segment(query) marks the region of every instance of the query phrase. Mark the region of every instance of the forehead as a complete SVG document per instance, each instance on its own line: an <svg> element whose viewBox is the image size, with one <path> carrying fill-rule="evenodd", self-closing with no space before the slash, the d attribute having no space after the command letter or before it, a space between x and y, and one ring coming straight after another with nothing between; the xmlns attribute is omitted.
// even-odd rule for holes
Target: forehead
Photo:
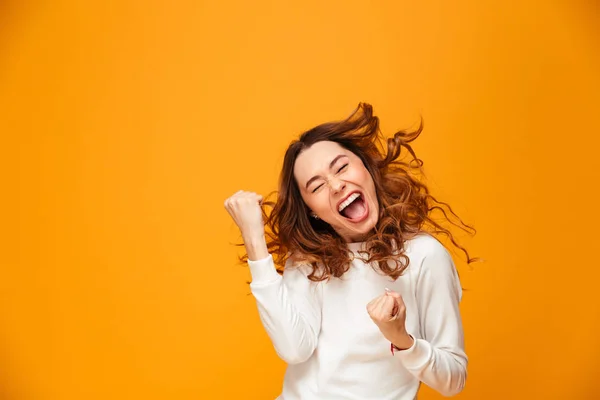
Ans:
<svg viewBox="0 0 600 400"><path fill-rule="evenodd" d="M297 158L294 167L294 175L299 183L302 184L315 175L327 172L329 169L330 162L338 155L343 154L351 158L352 153L344 148L336 142L328 141L321 141L314 144L309 148L301 152Z"/></svg>

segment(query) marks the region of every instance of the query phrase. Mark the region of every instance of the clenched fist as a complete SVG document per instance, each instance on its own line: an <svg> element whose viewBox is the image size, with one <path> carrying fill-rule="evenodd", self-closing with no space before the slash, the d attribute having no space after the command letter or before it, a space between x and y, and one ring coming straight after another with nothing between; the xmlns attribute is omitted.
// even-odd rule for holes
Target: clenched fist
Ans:
<svg viewBox="0 0 600 400"><path fill-rule="evenodd" d="M243 236L249 236L253 234L257 234L264 233L264 225L261 204L263 197L260 195L253 192L249 192L240 190L224 201L224 206L242 233Z"/></svg>
<svg viewBox="0 0 600 400"><path fill-rule="evenodd" d="M264 237L265 231L261 204L263 197L257 193L240 190L225 200L224 204L225 208L232 218L240 230L250 259L256 259L265 257L268 254Z"/></svg>
<svg viewBox="0 0 600 400"><path fill-rule="evenodd" d="M373 321L378 327L386 339L402 350L412 347L413 339L406 331L405 325L406 315L406 308L401 295L387 288L385 293L377 297L368 303L367 308L369 315Z"/></svg>

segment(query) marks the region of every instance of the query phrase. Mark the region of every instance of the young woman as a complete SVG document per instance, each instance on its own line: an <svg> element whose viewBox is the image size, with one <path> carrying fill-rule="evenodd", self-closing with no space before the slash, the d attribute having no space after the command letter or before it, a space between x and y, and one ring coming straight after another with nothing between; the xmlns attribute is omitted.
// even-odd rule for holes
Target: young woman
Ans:
<svg viewBox="0 0 600 400"><path fill-rule="evenodd" d="M240 259L249 265L252 278L250 287L257 303L260 317L277 353L288 364L280 400L310 399L415 400L421 381L447 397L460 392L465 384L467 366L459 304L462 292L456 269L449 252L432 234L444 234L473 261L448 230L433 219L430 213L440 209L446 218L445 207L454 215L449 206L436 200L417 176L422 164L409 144L421 134L422 126L414 132L398 131L384 149L377 118L368 104L360 104L353 114L343 121L322 124L304 133L289 146L285 155L276 202L268 202L256 193L239 191L225 201L225 207L241 231L247 253ZM399 159L403 148L412 156L408 161ZM460 225L448 220L467 231L474 231L459 219ZM273 207L268 216L264 206Z"/></svg>

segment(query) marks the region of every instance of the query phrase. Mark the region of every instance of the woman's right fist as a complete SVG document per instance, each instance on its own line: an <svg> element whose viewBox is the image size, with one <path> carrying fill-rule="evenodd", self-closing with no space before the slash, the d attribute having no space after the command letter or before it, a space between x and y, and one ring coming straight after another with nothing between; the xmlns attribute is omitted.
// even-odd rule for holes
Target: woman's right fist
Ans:
<svg viewBox="0 0 600 400"><path fill-rule="evenodd" d="M261 203L263 198L260 194L240 190L225 200L224 204L225 208L241 231L243 237L250 237L256 235L264 235L264 224Z"/></svg>

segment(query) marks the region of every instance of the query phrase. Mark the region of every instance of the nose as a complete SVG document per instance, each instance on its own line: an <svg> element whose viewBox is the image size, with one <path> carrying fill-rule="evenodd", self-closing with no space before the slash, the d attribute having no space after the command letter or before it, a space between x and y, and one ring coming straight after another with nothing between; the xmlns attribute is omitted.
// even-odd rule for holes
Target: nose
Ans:
<svg viewBox="0 0 600 400"><path fill-rule="evenodd" d="M346 185L344 181L334 178L329 180L329 184L332 190L337 193L338 192L342 191L345 187Z"/></svg>

